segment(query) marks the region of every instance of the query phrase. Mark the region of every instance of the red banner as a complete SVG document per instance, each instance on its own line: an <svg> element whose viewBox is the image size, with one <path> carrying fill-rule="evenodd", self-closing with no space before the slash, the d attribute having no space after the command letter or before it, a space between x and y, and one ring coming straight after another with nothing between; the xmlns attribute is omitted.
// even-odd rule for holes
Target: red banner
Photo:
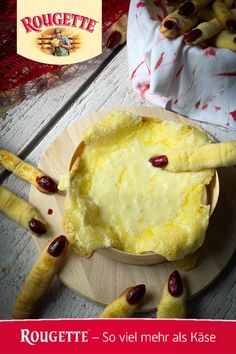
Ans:
<svg viewBox="0 0 236 354"><path fill-rule="evenodd" d="M236 350L234 341L236 332L236 321L190 320L168 320L146 319L118 319L114 320L100 319L82 319L78 320L50 320L4 321L0 321L0 334L1 348L0 352L3 354L16 354L21 353L28 354L66 353L71 354L75 353L92 354L124 353L135 354L148 350L148 354L157 353L173 353L190 354L194 353L235 354Z"/></svg>

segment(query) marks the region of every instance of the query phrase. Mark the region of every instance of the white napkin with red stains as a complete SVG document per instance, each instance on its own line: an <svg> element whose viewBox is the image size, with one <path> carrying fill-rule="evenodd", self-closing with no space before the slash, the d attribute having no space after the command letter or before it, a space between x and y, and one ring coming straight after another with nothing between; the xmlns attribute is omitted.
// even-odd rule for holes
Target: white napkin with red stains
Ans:
<svg viewBox="0 0 236 354"><path fill-rule="evenodd" d="M184 44L182 36L172 40L166 38L160 33L159 28L160 23L167 13L173 11L173 7L166 7L164 0L131 0L129 15L127 40L130 77L134 88L141 96L152 103L161 107L170 109L178 113L199 121L207 122L231 128L236 130L236 53L226 49L218 49L211 47L204 49Z"/></svg>

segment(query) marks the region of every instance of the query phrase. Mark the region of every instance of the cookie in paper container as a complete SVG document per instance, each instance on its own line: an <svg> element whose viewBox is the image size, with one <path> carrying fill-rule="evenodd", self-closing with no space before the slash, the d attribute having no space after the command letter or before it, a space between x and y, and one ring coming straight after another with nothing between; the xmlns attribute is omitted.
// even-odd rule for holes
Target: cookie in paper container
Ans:
<svg viewBox="0 0 236 354"><path fill-rule="evenodd" d="M216 34L205 48L185 44L184 37L178 29L180 36L173 39L166 38L160 31L164 18L175 10L174 6L166 6L165 0L159 1L146 0L144 1L132 0L129 13L127 39L129 74L133 87L138 94L153 104L163 108L167 107L178 113L199 121L207 122L230 128L236 129L236 110L234 93L236 89L236 53L228 49L222 49L225 45L232 49L235 49L235 32L229 33L225 39L225 32L216 33L220 26L214 26L214 20L211 24L211 33ZM205 12L206 17L205 21L211 20L212 10ZM204 38L206 38L205 27L204 28ZM215 48L216 44L221 48Z"/></svg>
<svg viewBox="0 0 236 354"><path fill-rule="evenodd" d="M171 261L178 260L192 253L203 244L211 210L210 205L211 201L202 202L202 197L207 187L215 175L214 169L195 172L171 173L160 168L154 168L149 159L158 152L167 153L172 149L187 147L194 145L199 147L210 142L209 136L204 132L182 123L164 121L156 119L143 118L126 112L111 113L98 122L84 134L83 140L77 149L72 159L71 171L66 175L60 178L59 189L68 190L64 207L64 222L65 233L69 238L75 252L81 256L89 256L97 249L114 259L127 263L136 264L152 264L167 260Z"/></svg>

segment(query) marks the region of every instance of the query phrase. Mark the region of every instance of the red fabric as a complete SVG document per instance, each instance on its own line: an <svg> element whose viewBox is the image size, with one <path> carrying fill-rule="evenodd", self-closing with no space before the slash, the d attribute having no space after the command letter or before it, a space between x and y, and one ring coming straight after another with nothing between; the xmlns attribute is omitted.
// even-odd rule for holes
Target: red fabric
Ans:
<svg viewBox="0 0 236 354"><path fill-rule="evenodd" d="M29 81L41 76L42 75L52 71L61 70L63 66L50 65L39 63L25 58L16 54L16 0L1 0L0 3L0 91L5 91L13 88L22 86ZM124 13L128 10L130 0L103 0L103 32L106 32L111 25Z"/></svg>
<svg viewBox="0 0 236 354"><path fill-rule="evenodd" d="M103 11L102 15L103 19L103 32L106 32L114 22L116 22L122 15L123 14L128 11L129 7L130 0L118 0L120 1L114 0L103 0L102 11Z"/></svg>

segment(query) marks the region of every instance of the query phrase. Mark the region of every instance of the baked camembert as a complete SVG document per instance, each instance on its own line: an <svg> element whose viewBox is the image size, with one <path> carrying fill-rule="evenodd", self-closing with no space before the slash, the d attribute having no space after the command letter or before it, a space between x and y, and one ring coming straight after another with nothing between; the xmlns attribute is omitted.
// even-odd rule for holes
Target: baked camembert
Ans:
<svg viewBox="0 0 236 354"><path fill-rule="evenodd" d="M149 161L152 156L159 155L166 155L176 149L199 147L212 142L206 133L191 126L178 122L171 122L137 116L126 112L113 112L97 123L85 133L79 151L79 155L69 173L61 177L59 186L60 190L67 190L67 194L64 207L64 228L76 253L82 256L90 256L95 249L111 246L123 251L134 254L140 254L153 251L171 261L181 259L194 252L203 244L209 219L210 206L203 203L202 198L205 188L210 182L215 172L214 168L196 172L170 172L163 168L155 168Z"/></svg>

